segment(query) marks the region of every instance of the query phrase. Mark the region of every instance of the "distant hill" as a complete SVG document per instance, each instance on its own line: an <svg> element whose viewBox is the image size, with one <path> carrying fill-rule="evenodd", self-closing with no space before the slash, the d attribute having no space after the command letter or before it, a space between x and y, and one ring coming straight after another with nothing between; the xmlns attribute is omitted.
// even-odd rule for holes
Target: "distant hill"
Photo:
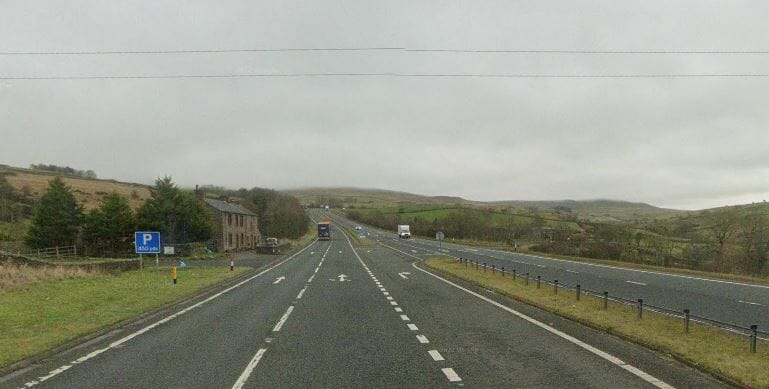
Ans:
<svg viewBox="0 0 769 389"><path fill-rule="evenodd" d="M83 204L86 210L98 207L102 197L114 191L125 197L134 209L138 208L150 195L149 187L145 185L108 180L86 178L71 176L64 174L46 171L13 167L0 164L0 175L4 175L9 183L19 191L26 187L33 199L39 199L45 191L49 181L58 176L73 189L76 199Z"/></svg>
<svg viewBox="0 0 769 389"><path fill-rule="evenodd" d="M687 212L655 207L649 204L612 200L587 200L579 201L573 200L551 201L499 201L485 202L468 200L460 197L442 196L427 196L403 192L377 189L346 188L313 188L289 190L285 192L298 198L302 203L321 204L332 204L341 207L364 208L393 208L418 205L441 207L466 206L483 208L510 213L525 214L540 214L544 216L563 217L575 216L580 219L601 222L622 222L680 215Z"/></svg>

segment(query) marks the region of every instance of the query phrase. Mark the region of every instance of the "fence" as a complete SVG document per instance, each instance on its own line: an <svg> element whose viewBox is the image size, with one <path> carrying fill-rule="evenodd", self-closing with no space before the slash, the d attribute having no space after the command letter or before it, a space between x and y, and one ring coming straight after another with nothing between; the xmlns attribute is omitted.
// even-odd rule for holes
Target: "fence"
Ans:
<svg viewBox="0 0 769 389"><path fill-rule="evenodd" d="M632 300L616 296L611 296L608 291L598 291L582 288L580 284L570 285L554 280L543 279L540 275L533 276L529 273L519 274L513 268L511 272L505 270L504 266L500 267L495 264L489 264L459 257L455 259L460 263L480 271L498 273L503 277L509 277L513 280L523 277L525 285L536 282L536 288L541 288L543 283L552 287L555 294L562 290L568 290L573 292L576 300L580 300L583 295L590 295L603 300L603 308L607 310L609 302L624 305L636 311L640 320L646 310L667 316L682 319L682 331L688 334L690 323L693 322L737 334L748 338L751 352L755 353L758 340L769 342L769 332L758 330L757 325L747 327L692 314L691 310L685 309L680 311L650 304L642 299Z"/></svg>
<svg viewBox="0 0 769 389"><path fill-rule="evenodd" d="M78 253L77 247L73 245L73 246L59 246L48 248L40 249L30 252L21 254L25 256L34 257L40 259L65 259L70 258L77 257Z"/></svg>

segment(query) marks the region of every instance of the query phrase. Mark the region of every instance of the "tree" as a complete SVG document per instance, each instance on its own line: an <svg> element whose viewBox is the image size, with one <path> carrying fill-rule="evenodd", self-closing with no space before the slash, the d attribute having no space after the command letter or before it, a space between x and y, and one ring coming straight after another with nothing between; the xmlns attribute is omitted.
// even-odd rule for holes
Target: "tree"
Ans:
<svg viewBox="0 0 769 389"><path fill-rule="evenodd" d="M131 236L135 230L136 222L131 208L127 200L114 191L103 198L100 207L92 210L86 218L83 233L84 240L95 253L102 255L109 253L114 257L125 252L130 248Z"/></svg>
<svg viewBox="0 0 769 389"><path fill-rule="evenodd" d="M738 214L735 208L728 207L718 212L710 212L705 215L708 224L708 228L711 236L714 240L716 252L716 265L715 271L720 272L723 266L725 244L729 240L736 229L736 225L738 220Z"/></svg>
<svg viewBox="0 0 769 389"><path fill-rule="evenodd" d="M76 241L83 219L83 210L81 205L77 202L71 189L58 177L57 177L50 181L48 187L35 208L31 225L25 240L30 247L39 248L74 245Z"/></svg>
<svg viewBox="0 0 769 389"><path fill-rule="evenodd" d="M150 189L151 197L139 209L137 213L138 226L143 229L160 231L164 242L171 243L183 243L208 240L211 236L211 221L209 215L201 202L196 199L192 193L184 192L173 184L171 177L156 180L154 188Z"/></svg>

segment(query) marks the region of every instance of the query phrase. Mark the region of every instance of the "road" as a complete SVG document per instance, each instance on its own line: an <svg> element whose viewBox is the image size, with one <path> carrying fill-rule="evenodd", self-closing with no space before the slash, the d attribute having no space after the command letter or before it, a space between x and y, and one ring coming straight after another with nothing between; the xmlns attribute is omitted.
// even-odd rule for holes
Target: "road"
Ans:
<svg viewBox="0 0 769 389"><path fill-rule="evenodd" d="M440 249L437 241L414 238L408 240L398 239L395 234L368 227L369 239L378 240L413 255L424 258L439 253L486 263L498 267L504 266L508 272L514 270L520 274L530 273L533 278L538 275L547 280L557 280L561 283L573 286L579 284L583 288L601 293L607 290L611 295L634 301L642 298L646 304L651 304L680 312L684 309L689 309L693 315L701 316L748 328L752 325L758 325L759 330L769 331L769 286L669 273L557 259L485 248L467 246L443 242ZM335 219L353 227L357 224L335 215Z"/></svg>
<svg viewBox="0 0 769 389"><path fill-rule="evenodd" d="M0 379L0 387L182 387L186 388L331 387L601 387L609 388L680 387L723 387L718 381L648 350L492 294L480 294L414 267L413 259L380 245L355 249L336 227L333 240L315 242L300 252L253 273L245 280L134 324Z"/></svg>

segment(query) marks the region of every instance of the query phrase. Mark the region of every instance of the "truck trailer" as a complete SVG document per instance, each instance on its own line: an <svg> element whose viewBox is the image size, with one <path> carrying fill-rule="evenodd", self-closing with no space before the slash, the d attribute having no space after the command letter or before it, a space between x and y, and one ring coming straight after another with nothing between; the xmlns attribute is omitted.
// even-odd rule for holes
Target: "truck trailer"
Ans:
<svg viewBox="0 0 769 389"><path fill-rule="evenodd" d="M398 225L397 228L398 233L398 237L402 239L409 239L411 236L409 228L409 225Z"/></svg>
<svg viewBox="0 0 769 389"><path fill-rule="evenodd" d="M317 222L318 235L318 239L321 240L331 240L331 222L329 221L322 221L318 223Z"/></svg>

